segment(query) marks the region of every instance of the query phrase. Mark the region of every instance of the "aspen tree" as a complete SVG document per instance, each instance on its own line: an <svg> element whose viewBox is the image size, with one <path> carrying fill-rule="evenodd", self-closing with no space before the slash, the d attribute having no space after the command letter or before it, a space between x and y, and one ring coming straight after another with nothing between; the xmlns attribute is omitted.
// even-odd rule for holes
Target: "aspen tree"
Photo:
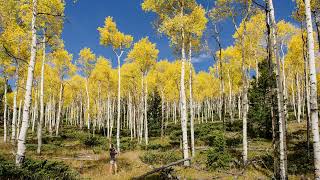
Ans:
<svg viewBox="0 0 320 180"><path fill-rule="evenodd" d="M23 162L25 157L25 149L26 149L25 145L25 141L27 133L29 117L29 112L31 103L32 85L33 78L33 74L36 58L36 46L37 42L36 33L36 24L37 4L37 0L33 0L32 3L32 15L31 30L32 34L31 45L31 54L30 59L26 84L26 90L24 100L23 112L22 123L18 140L18 145L16 157L16 163L19 167Z"/></svg>
<svg viewBox="0 0 320 180"><path fill-rule="evenodd" d="M69 77L70 76L75 72L75 68L71 61L72 61L72 55L70 54L65 50L61 49L56 49L52 54L52 61L53 65L54 65L59 77L60 83L59 99L58 104L58 110L56 122L56 136L58 136L60 123L61 119L62 110L63 106L63 100L64 82L65 78Z"/></svg>
<svg viewBox="0 0 320 180"><path fill-rule="evenodd" d="M87 105L86 110L86 114L87 127L89 131L90 129L91 122L90 115L90 102L89 78L91 74L93 69L96 62L96 57L93 53L90 48L84 48L80 51L79 56L78 63L80 66L84 74L86 81L86 94L87 98L86 105Z"/></svg>
<svg viewBox="0 0 320 180"><path fill-rule="evenodd" d="M315 61L314 44L313 33L312 20L310 4L310 0L305 0L305 8L306 18L307 30L308 52L309 67L310 73L310 111L312 127L313 140L314 160L315 175L315 179L320 179L320 149L318 119L318 114L317 93L317 85L316 72Z"/></svg>
<svg viewBox="0 0 320 180"><path fill-rule="evenodd" d="M194 13L196 13L198 8L202 9L196 3L195 1L175 1L173 0L167 1L145 0L142 4L142 9L146 11L150 11L156 13L159 17L160 22L159 25L158 30L163 33L167 35L170 39L173 45L177 45L181 51L181 59L180 94L180 101L181 121L183 148L184 159L189 157L188 147L187 122L187 115L185 87L185 72L186 50L186 41L188 33L193 32L190 24L190 20ZM189 161L185 161L184 164L185 166L189 166Z"/></svg>
<svg viewBox="0 0 320 180"><path fill-rule="evenodd" d="M142 39L138 42L134 44L133 49L129 52L128 57L129 60L132 60L137 63L138 67L143 75L143 79L142 80L144 85L144 89L142 94L144 94L144 124L145 140L145 144L148 145L148 128L147 111L147 107L148 95L147 90L148 92L147 81L147 75L150 70L155 64L158 56L159 51L160 50L156 49L156 44L151 43L148 38L148 37Z"/></svg>
<svg viewBox="0 0 320 180"><path fill-rule="evenodd" d="M106 46L106 47L111 46L113 51L117 57L118 71L118 87L117 108L117 149L119 153L120 151L120 118L121 104L120 100L121 100L120 94L121 88L121 58L126 49L130 47L133 40L133 37L129 35L126 35L118 30L116 23L112 20L114 19L110 16L106 18L104 23L104 27L99 27L98 30L100 34L100 44Z"/></svg>

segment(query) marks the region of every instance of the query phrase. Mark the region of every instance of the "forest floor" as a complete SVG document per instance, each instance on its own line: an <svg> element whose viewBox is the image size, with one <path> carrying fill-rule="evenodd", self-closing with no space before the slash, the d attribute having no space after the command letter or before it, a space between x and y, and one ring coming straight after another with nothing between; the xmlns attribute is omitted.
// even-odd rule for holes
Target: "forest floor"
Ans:
<svg viewBox="0 0 320 180"><path fill-rule="evenodd" d="M37 142L35 134L30 134L27 141L27 157L32 159L43 160L61 161L79 173L81 179L127 179L144 174L156 167L161 167L160 163L150 164L143 162L141 157L150 152L158 152L156 145L154 149L148 149L145 147L129 147L119 155L118 160L119 171L117 175L113 175L109 173L108 139L100 135L94 135L100 144L85 145L82 137L88 136L88 132L80 131L69 128L64 128L58 137L45 136L43 142L43 147L41 156L36 154ZM208 146L198 144L196 156L193 158L191 167L187 168L180 166L175 166L174 169L177 176L183 179L256 179L268 179L272 178L272 162L270 162L270 157L272 160L272 145L271 140L269 140L259 138L249 139L249 165L244 169L237 165L233 165L226 169L222 169L208 170L205 165L206 159L205 153ZM311 171L312 167L310 157L308 161L306 150L306 126L304 122L299 124L291 121L288 125L288 170L290 179L300 179L304 177L312 177ZM230 141L228 150L239 156L234 160L235 164L240 163L241 152L242 148L241 139L241 131L237 132L230 132L226 131L226 139ZM3 143L3 138L0 139L0 154L13 161L14 157L15 147L9 143ZM158 137L150 137L150 144L167 144L168 138L161 139ZM125 143L129 137L121 140L125 141L123 146L131 146ZM180 153L182 160L182 156L178 146L174 151ZM148 179L157 179L156 175Z"/></svg>

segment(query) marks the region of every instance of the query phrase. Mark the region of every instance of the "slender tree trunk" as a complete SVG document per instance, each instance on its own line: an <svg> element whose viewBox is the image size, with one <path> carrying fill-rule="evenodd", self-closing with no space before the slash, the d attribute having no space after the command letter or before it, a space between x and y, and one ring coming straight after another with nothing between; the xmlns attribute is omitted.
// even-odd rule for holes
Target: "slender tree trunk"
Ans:
<svg viewBox="0 0 320 180"><path fill-rule="evenodd" d="M287 106L288 102L287 104L288 97L287 93L286 80L285 65L285 59L284 61L285 54L283 48L283 44L284 44L282 41L280 47L282 55L281 58L282 72L283 82L283 86L284 102L284 114L287 120L288 116Z"/></svg>
<svg viewBox="0 0 320 180"><path fill-rule="evenodd" d="M189 104L190 112L190 129L191 143L191 147L192 157L196 156L195 155L195 147L194 130L194 115L193 108L194 110L193 101L192 83L192 44L190 40L189 45L189 78L189 100L190 106Z"/></svg>
<svg viewBox="0 0 320 180"><path fill-rule="evenodd" d="M164 110L164 94L162 90L161 92L161 117L162 115L161 120L161 138L163 138L164 134L164 115L165 117Z"/></svg>
<svg viewBox="0 0 320 180"><path fill-rule="evenodd" d="M188 147L187 128L187 120L186 103L185 84L185 58L186 60L185 51L184 39L185 33L184 35L184 31L182 28L182 47L181 51L182 55L181 70L180 89L180 99L181 117L181 121L182 135L183 151L184 159L190 158L189 157ZM190 164L190 162L189 161L185 161L184 164L185 166L189 166Z"/></svg>
<svg viewBox="0 0 320 180"><path fill-rule="evenodd" d="M50 96L48 108L47 107L48 111L48 123L49 123L48 127L50 136L52 136L52 111L53 105L52 96Z"/></svg>
<svg viewBox="0 0 320 180"><path fill-rule="evenodd" d="M38 106L38 100L37 102L38 98L37 91L38 91L36 87L35 89L35 93L34 94L35 100L33 110L32 116L33 114L32 119L32 135L34 132L35 126L37 117L38 109L37 110Z"/></svg>
<svg viewBox="0 0 320 180"><path fill-rule="evenodd" d="M117 146L117 150L120 154L120 117L121 113L120 115L121 107L120 100L121 96L120 98L121 84L121 73L120 68L121 64L120 63L120 59L121 55L117 57L118 65L118 87L117 104L117 132L116 136Z"/></svg>
<svg viewBox="0 0 320 180"><path fill-rule="evenodd" d="M231 120L231 124L232 123L234 122L233 107L232 96L233 98L232 86L230 74L230 70L228 70L228 74L229 86L229 112Z"/></svg>
<svg viewBox="0 0 320 180"><path fill-rule="evenodd" d="M242 110L241 105L241 94L239 94L238 97L238 119L241 119L242 114L241 113L241 108Z"/></svg>
<svg viewBox="0 0 320 180"><path fill-rule="evenodd" d="M55 128L56 132L56 136L58 136L59 132L59 128L61 116L63 103L63 83L61 83L60 86L59 100L58 107L58 111L56 123L56 130Z"/></svg>
<svg viewBox="0 0 320 180"><path fill-rule="evenodd" d="M37 0L33 0L33 7L32 16L31 27L32 33L31 38L32 36L31 45L31 51L30 60L28 68L28 72L26 84L24 102L23 113L22 124L20 132L18 141L18 145L16 157L16 165L19 166L24 162L25 156L25 148L26 150L25 144L25 140L27 135L27 131L29 122L29 112L31 103L31 99L33 78L34 69L36 57L36 48L37 44L36 31L36 24L37 4Z"/></svg>
<svg viewBox="0 0 320 180"><path fill-rule="evenodd" d="M7 109L7 79L5 76L4 91L4 117L3 115L4 121L4 141L6 144L7 140L7 112L8 114Z"/></svg>
<svg viewBox="0 0 320 180"><path fill-rule="evenodd" d="M145 132L145 144L148 145L148 127L147 112L147 105L148 93L147 80L146 75L144 75L145 87L144 102L144 128L145 126L144 130L145 128L144 134Z"/></svg>
<svg viewBox="0 0 320 180"><path fill-rule="evenodd" d="M294 114L297 120L298 117L297 116L296 103L294 85L294 80L292 83L292 88L291 86L292 92L292 104L294 112Z"/></svg>
<svg viewBox="0 0 320 180"><path fill-rule="evenodd" d="M21 115L22 107L21 109L22 105L22 100L20 100L19 105L18 117L17 122L17 138L19 135L20 129L21 119Z"/></svg>
<svg viewBox="0 0 320 180"><path fill-rule="evenodd" d="M86 108L87 116L87 127L89 131L90 129L90 123L91 125L90 118L90 100L89 89L88 85L89 87L89 82L88 78L90 77L87 77L86 80L86 89L87 103L87 110Z"/></svg>
<svg viewBox="0 0 320 180"><path fill-rule="evenodd" d="M308 76L308 70L307 72L308 64L307 58L308 57L304 56L304 99L303 103L304 107L303 109L306 113L306 117L307 121L306 120L307 126L307 144L308 158L310 155L310 83Z"/></svg>
<svg viewBox="0 0 320 180"><path fill-rule="evenodd" d="M247 111L248 107L247 86L247 78L245 65L244 48L243 46L242 55L242 80L243 84L242 97L242 111L243 129L243 164L246 165L247 163L248 149L247 132Z"/></svg>
<svg viewBox="0 0 320 180"><path fill-rule="evenodd" d="M314 45L313 32L312 21L310 4L310 0L305 0L306 20L307 27L308 53L309 64L310 74L310 84L311 82L310 91L310 111L312 126L313 141L314 157L315 179L320 179L320 150L319 137L318 116L317 94L317 86L316 71L315 62Z"/></svg>
<svg viewBox="0 0 320 180"><path fill-rule="evenodd" d="M80 123L79 121L80 125L80 129L84 128L83 127L83 106L82 97L80 100L80 115L79 119Z"/></svg>
<svg viewBox="0 0 320 180"><path fill-rule="evenodd" d="M37 153L40 154L41 154L42 138L42 130L44 115L44 74L45 66L46 52L45 37L45 33L44 31L43 44L43 54L41 68L41 72L40 89L40 118L39 123L37 127L37 134L38 142Z"/></svg>
<svg viewBox="0 0 320 180"><path fill-rule="evenodd" d="M16 59L15 79L15 88L13 100L13 110L12 127L12 136L11 140L13 144L16 140L16 136L17 132L16 133L17 116L17 97L18 93L19 77L19 65L17 61Z"/></svg>
<svg viewBox="0 0 320 180"><path fill-rule="evenodd" d="M132 110L133 109L132 106L132 101L131 94L129 91L129 106L128 104L129 112L129 116L128 120L129 118L129 122L130 134L131 140L133 140L133 119L134 121L133 116L134 116Z"/></svg>
<svg viewBox="0 0 320 180"><path fill-rule="evenodd" d="M300 83L298 74L296 74L296 80L297 96L297 109L298 107L297 112L298 110L297 116L297 120L299 124L301 121L301 98Z"/></svg>
<svg viewBox="0 0 320 180"><path fill-rule="evenodd" d="M286 135L285 137L286 131L284 105L283 83L283 82L280 63L281 63L279 58L278 56L278 52L276 36L276 24L275 20L273 4L272 0L268 0L268 4L270 13L269 12L271 27L271 42L273 54L273 56L275 59L277 66L276 70L277 92L278 103L279 123L279 132L280 150L279 148L280 156L280 179L285 179L287 178L286 167L286 144L285 145L286 139Z"/></svg>

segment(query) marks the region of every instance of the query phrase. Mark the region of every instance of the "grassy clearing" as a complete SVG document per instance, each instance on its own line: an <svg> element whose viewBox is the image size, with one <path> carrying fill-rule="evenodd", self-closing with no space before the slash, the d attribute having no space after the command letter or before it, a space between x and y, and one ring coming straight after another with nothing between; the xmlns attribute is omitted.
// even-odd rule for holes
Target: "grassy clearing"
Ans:
<svg viewBox="0 0 320 180"><path fill-rule="evenodd" d="M171 133L165 133L168 135L163 138L151 137L149 146L140 145L136 142L130 142L130 138L122 138L122 145L125 150L121 153L118 159L119 172L116 176L109 173L109 157L108 153L109 139L98 134L93 141L88 132L81 131L70 128L64 128L60 136L56 137L44 136L43 147L41 156L36 154L37 143L35 135L30 134L27 143L27 157L36 160L47 160L60 162L65 164L78 173L80 179L129 179L135 176L140 175L164 164L170 163L182 158L182 154L177 141L179 133L179 126L170 128ZM241 153L242 147L241 140L241 131L227 130L225 134L225 147L224 151L228 152L232 160L227 163L227 168L223 168L211 169L207 167L207 158L208 148L221 145L218 137L221 124L215 123L206 125L201 125L196 127L197 149L196 155L192 161L192 166L188 168L177 166L174 167L175 173L179 178L194 179L270 179L272 176L272 145L271 140L263 139L249 139L249 159L253 161L245 171L241 167ZM288 170L290 175L290 179L300 179L302 176L307 177L312 177L312 160L307 158L306 145L306 128L305 123L299 124L291 121L288 125ZM13 162L14 158L15 147L9 143L4 144L1 137L0 146L0 154L7 160ZM150 179L156 179L160 177L155 175L150 177ZM310 156L312 158L312 150Z"/></svg>

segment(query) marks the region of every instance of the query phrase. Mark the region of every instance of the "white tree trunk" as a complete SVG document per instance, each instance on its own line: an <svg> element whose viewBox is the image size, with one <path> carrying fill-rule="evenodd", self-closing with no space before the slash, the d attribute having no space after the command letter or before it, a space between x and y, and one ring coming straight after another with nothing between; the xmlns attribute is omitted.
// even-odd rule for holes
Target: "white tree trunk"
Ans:
<svg viewBox="0 0 320 180"><path fill-rule="evenodd" d="M229 110L231 121L232 124L234 122L233 109L233 104L232 99L233 95L232 90L232 86L230 74L230 70L228 70L228 74L229 90ZM258 70L257 69L257 74L258 74ZM257 76L258 79L258 75Z"/></svg>
<svg viewBox="0 0 320 180"><path fill-rule="evenodd" d="M59 128L61 117L63 102L62 95L63 97L63 85L61 82L60 87L59 98L58 107L58 111L56 123L56 130L55 128L56 132L56 136L58 136L59 132Z"/></svg>
<svg viewBox="0 0 320 180"><path fill-rule="evenodd" d="M193 102L192 85L192 44L190 40L189 45L189 78L189 100L190 106L189 104L190 112L190 129L191 143L191 147L192 157L196 156L195 155L195 147L194 130L194 119L193 106Z"/></svg>
<svg viewBox="0 0 320 180"><path fill-rule="evenodd" d="M46 51L45 37L45 33L44 31L43 44L43 54L41 67L41 71L40 88L40 117L39 122L37 128L37 134L38 142L37 153L40 154L41 154L42 138L42 131L44 116L44 75L45 65Z"/></svg>
<svg viewBox="0 0 320 180"><path fill-rule="evenodd" d="M87 127L89 131L90 129L90 122L91 124L90 119L90 100L89 89L88 85L89 87L89 81L87 76L86 83L86 88L87 102L87 110L86 108L87 116Z"/></svg>
<svg viewBox="0 0 320 180"><path fill-rule="evenodd" d="M275 59L277 65L276 66L276 73L277 79L276 77L277 85L277 93L278 103L279 123L279 140L280 145L279 149L280 155L280 179L286 179L286 170L285 143L285 130L286 132L285 121L286 123L285 116L284 107L283 80L281 70L281 65L280 59L278 56L277 42L276 35L276 24L275 20L273 4L272 0L268 0L269 9L270 11L271 33L271 43L273 52L273 56Z"/></svg>
<svg viewBox="0 0 320 180"><path fill-rule="evenodd" d="M121 96L120 98L121 88L121 72L120 68L121 64L120 63L120 59L121 55L117 57L118 65L118 87L117 104L117 132L116 136L117 146L117 150L119 154L120 152L120 118L121 104L120 100Z"/></svg>
<svg viewBox="0 0 320 180"><path fill-rule="evenodd" d="M21 115L22 107L21 109L22 105L22 100L20 100L19 105L18 117L17 122L17 133L16 131L17 135L18 138L20 130L21 119Z"/></svg>
<svg viewBox="0 0 320 180"><path fill-rule="evenodd" d="M28 73L26 83L23 112L22 124L19 136L18 143L16 158L16 163L19 167L23 162L25 157L25 148L26 150L25 144L25 140L27 135L27 131L29 122L29 113L31 102L32 89L33 77L34 70L36 57L36 50L37 42L36 33L36 29L35 25L36 25L37 4L37 0L33 0L33 9L32 13L31 30L32 30L31 51L30 60L28 68Z"/></svg>
<svg viewBox="0 0 320 180"><path fill-rule="evenodd" d="M316 70L315 63L314 44L313 33L312 20L311 15L310 0L305 0L306 19L308 40L308 57L309 61L310 77L310 84L311 82L310 91L310 112L312 125L313 141L314 157L315 175L315 179L320 179L320 150L319 137L318 116L317 94L317 87Z"/></svg>
<svg viewBox="0 0 320 180"><path fill-rule="evenodd" d="M7 78L5 77L4 92L4 114L3 119L4 117L4 138L3 136L4 139L5 144L7 140Z"/></svg>
<svg viewBox="0 0 320 180"><path fill-rule="evenodd" d="M145 144L148 145L148 127L147 112L147 106L148 94L147 79L145 74L144 78L145 84L144 102L144 126L145 140Z"/></svg>
<svg viewBox="0 0 320 180"><path fill-rule="evenodd" d="M244 32L242 36L241 45L241 50L242 62L241 66L242 70L242 81L243 85L242 90L242 112L243 130L242 132L243 136L243 150L242 154L243 158L243 164L245 165L247 164L248 154L248 149L247 130L247 121L248 103L248 99L247 95L248 91L248 87L247 82L248 84L247 77L247 69L245 65L245 49L244 44L246 27L244 27Z"/></svg>
<svg viewBox="0 0 320 180"><path fill-rule="evenodd" d="M188 146L187 129L187 118L186 103L185 84L185 61L185 55L184 36L184 32L182 32L182 47L181 51L182 55L181 70L180 89L180 99L181 117L181 121L182 135L183 151L184 159L189 158ZM191 165L190 164L190 162L188 161L184 161L184 165L187 166Z"/></svg>
<svg viewBox="0 0 320 180"><path fill-rule="evenodd" d="M297 73L296 77L296 81L297 95L297 112L298 110L297 115L297 120L299 124L301 121L301 93L300 86L299 77Z"/></svg>
<svg viewBox="0 0 320 180"><path fill-rule="evenodd" d="M165 101L164 96L163 89L161 92L161 138L163 138L164 134L164 115L165 117L164 110L164 99Z"/></svg>
<svg viewBox="0 0 320 180"><path fill-rule="evenodd" d="M297 116L296 103L294 85L294 80L292 83L292 88L291 86L292 92L292 104L294 112L294 114L297 120L298 117Z"/></svg>
<svg viewBox="0 0 320 180"><path fill-rule="evenodd" d="M16 139L17 134L16 130L17 118L17 96L18 92L19 78L19 65L17 59L16 61L15 78L15 88L13 100L13 110L12 127L12 136L11 140L13 144L14 143Z"/></svg>

